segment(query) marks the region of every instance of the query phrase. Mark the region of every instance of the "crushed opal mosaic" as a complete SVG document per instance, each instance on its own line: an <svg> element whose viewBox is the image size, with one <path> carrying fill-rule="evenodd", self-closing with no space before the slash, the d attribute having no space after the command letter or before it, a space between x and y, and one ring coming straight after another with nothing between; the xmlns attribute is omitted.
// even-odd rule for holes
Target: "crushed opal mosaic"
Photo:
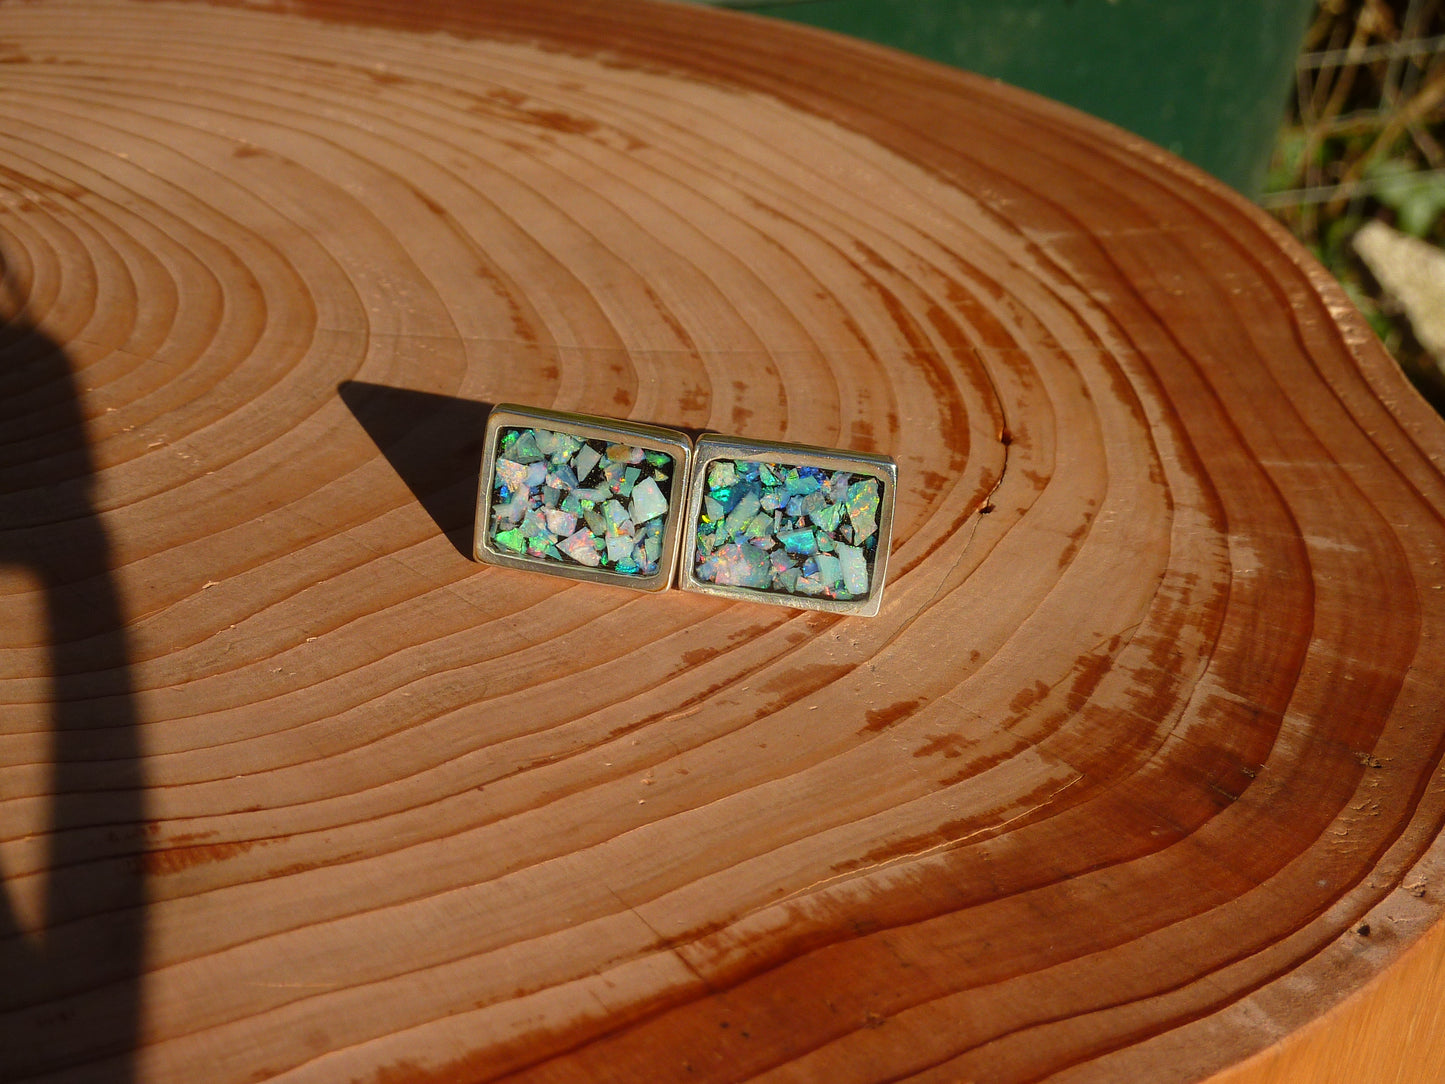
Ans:
<svg viewBox="0 0 1445 1084"><path fill-rule="evenodd" d="M804 465L718 458L705 464L705 485L694 526L693 576L705 584L845 602L868 597L879 543L879 517L885 483L871 475Z"/></svg>
<svg viewBox="0 0 1445 1084"><path fill-rule="evenodd" d="M489 415L477 500L473 555L480 562L646 591L666 591L676 577L679 588L730 598L867 617L879 614L888 563L898 467L887 455L702 433L695 441L685 432L647 424L498 403Z"/></svg>
<svg viewBox="0 0 1445 1084"><path fill-rule="evenodd" d="M659 572L677 462L666 452L544 428L516 426L499 428L491 486L491 514L487 527L489 544L499 553L578 566L630 576L652 576Z"/></svg>

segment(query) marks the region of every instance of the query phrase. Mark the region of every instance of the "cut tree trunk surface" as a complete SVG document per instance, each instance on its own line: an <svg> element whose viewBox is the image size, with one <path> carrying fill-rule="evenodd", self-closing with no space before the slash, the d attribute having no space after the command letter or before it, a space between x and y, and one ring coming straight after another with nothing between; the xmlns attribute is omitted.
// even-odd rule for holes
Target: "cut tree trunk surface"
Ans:
<svg viewBox="0 0 1445 1084"><path fill-rule="evenodd" d="M1282 1079L1296 1057L1368 1080L1349 1060L1423 1081L1438 1071L1445 749L1445 426L1416 398L1328 276L1266 216L1190 167L1121 132L1017 91L843 38L682 5L545 1L470 3L34 1L0 3L0 820L0 1079L130 1081L1169 1081ZM674 591L651 595L475 564L466 555L487 404L503 401L893 455L900 475L888 590L876 619L843 618Z"/></svg>

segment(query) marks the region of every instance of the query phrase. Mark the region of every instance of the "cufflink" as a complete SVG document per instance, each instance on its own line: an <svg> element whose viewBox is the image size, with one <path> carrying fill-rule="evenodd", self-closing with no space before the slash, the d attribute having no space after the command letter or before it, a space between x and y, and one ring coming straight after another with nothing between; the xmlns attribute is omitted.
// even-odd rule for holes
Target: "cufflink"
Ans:
<svg viewBox="0 0 1445 1084"><path fill-rule="evenodd" d="M656 592L670 586L677 553L691 457L691 442L684 432L624 421L500 403L488 418L475 517L474 556L480 562Z"/></svg>
<svg viewBox="0 0 1445 1084"><path fill-rule="evenodd" d="M877 615L887 571L897 473L895 461L885 456L777 442L747 440L707 433L695 444L679 566L680 588L731 598L861 616Z"/></svg>

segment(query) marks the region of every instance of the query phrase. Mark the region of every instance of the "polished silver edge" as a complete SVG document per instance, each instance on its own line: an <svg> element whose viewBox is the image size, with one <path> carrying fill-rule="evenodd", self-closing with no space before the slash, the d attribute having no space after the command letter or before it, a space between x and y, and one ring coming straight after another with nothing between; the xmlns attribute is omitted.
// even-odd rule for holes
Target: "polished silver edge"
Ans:
<svg viewBox="0 0 1445 1084"><path fill-rule="evenodd" d="M747 439L706 432L695 442L681 547L678 558L678 584L681 589L737 600L864 617L876 616L881 606L889 557L898 465L890 456L783 442ZM707 467L715 458L780 463L870 475L883 483L878 530L879 540L868 597L849 601L813 598L741 587L721 586L698 580L693 574L697 524L704 496Z"/></svg>
<svg viewBox="0 0 1445 1084"><path fill-rule="evenodd" d="M686 510L691 474L692 443L686 433L643 423L508 404L496 404L488 418L477 494L473 555L477 562L648 592L666 590L673 581L682 526L680 511ZM639 576L501 552L489 544L490 493L497 455L498 434L501 427L539 427L560 430L579 437L625 443L650 450L661 451L674 457L673 495L665 525L658 572L650 576Z"/></svg>

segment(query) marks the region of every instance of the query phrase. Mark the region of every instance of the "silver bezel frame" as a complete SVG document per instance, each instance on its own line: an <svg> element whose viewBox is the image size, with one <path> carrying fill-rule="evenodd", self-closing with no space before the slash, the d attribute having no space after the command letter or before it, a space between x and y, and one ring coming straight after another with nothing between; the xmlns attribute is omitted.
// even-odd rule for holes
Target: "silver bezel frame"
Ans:
<svg viewBox="0 0 1445 1084"><path fill-rule="evenodd" d="M691 439L683 432L622 420L535 408L509 403L495 406L488 417L483 458L478 483L473 552L474 559L487 564L652 592L664 590L671 586L681 531L681 512L686 511L692 451ZM658 571L648 577L500 551L489 543L489 529L492 512L491 494L500 428L543 427L580 437L624 444L672 455L675 465Z"/></svg>
<svg viewBox="0 0 1445 1084"><path fill-rule="evenodd" d="M878 614L885 584L891 541L897 466L892 457L801 444L747 439L705 432L694 445L682 543L678 559L679 588L736 600L867 617ZM883 486L878 523L878 541L868 595L862 599L844 601L706 583L694 577L697 524L706 490L707 466L717 458L815 467L877 478Z"/></svg>

